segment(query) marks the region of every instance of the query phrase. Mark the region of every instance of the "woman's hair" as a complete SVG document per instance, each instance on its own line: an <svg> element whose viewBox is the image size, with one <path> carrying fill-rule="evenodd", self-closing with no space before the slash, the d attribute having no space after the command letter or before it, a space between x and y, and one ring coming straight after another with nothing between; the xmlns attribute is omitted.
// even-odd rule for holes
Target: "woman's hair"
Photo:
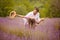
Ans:
<svg viewBox="0 0 60 40"><path fill-rule="evenodd" d="M28 22L31 27L34 25L35 25L35 19L30 19L32 18L28 19Z"/></svg>
<svg viewBox="0 0 60 40"><path fill-rule="evenodd" d="M9 16L13 16L15 13L15 11L11 11Z"/></svg>

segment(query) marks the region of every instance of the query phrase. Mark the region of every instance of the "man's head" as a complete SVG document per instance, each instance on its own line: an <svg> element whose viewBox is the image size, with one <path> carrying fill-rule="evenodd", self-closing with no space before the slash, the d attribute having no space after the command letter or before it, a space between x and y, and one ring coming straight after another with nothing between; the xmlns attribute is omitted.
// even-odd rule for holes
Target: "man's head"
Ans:
<svg viewBox="0 0 60 40"><path fill-rule="evenodd" d="M34 15L35 15L39 12L39 8L35 7L33 11Z"/></svg>

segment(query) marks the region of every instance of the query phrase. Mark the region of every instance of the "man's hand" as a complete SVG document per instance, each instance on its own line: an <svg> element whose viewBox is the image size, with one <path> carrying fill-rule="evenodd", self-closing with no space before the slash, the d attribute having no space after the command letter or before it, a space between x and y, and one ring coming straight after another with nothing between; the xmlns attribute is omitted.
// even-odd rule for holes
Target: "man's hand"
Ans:
<svg viewBox="0 0 60 40"><path fill-rule="evenodd" d="M42 19L38 22L35 22L38 24L42 22L42 20L43 22L45 18L40 18Z"/></svg>
<svg viewBox="0 0 60 40"><path fill-rule="evenodd" d="M39 23L43 21L44 21L45 18L41 18L40 22Z"/></svg>

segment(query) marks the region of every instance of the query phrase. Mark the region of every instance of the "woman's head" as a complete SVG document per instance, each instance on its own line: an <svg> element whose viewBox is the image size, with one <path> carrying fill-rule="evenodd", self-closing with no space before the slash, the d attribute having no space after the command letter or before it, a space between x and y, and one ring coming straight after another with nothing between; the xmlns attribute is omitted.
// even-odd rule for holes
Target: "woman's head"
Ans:
<svg viewBox="0 0 60 40"><path fill-rule="evenodd" d="M11 11L9 17L11 18L15 18L16 14L16 12L15 11Z"/></svg>
<svg viewBox="0 0 60 40"><path fill-rule="evenodd" d="M11 16L15 17L16 16L16 12L15 11L11 11L10 13L10 17Z"/></svg>

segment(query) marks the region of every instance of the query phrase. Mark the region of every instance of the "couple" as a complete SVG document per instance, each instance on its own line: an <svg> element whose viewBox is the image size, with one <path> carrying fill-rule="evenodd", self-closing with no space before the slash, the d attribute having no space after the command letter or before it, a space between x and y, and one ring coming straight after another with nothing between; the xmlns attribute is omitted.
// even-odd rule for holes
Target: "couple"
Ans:
<svg viewBox="0 0 60 40"><path fill-rule="evenodd" d="M24 16L16 14L15 10L14 12L13 10L10 14L11 19L12 17L13 19L16 15L22 18L23 18L24 22L24 25L29 24L30 27L35 26L35 24L39 24L40 22L44 20L45 19L40 19L39 16L39 10L36 6L33 11L28 13L26 16Z"/></svg>

